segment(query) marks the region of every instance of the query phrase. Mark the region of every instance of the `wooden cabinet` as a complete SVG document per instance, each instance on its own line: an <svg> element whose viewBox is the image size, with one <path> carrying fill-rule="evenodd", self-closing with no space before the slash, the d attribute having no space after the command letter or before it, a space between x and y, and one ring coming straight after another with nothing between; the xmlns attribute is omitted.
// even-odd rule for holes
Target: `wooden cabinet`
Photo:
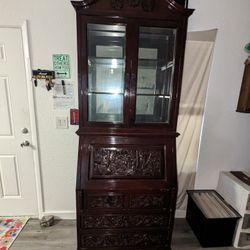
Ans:
<svg viewBox="0 0 250 250"><path fill-rule="evenodd" d="M71 1L77 12L78 48L79 104L80 126L78 133L80 137L76 191L77 205L78 250L88 249L137 249L170 249L176 202L177 190L176 157L176 139L178 135L176 131L181 85L187 23L187 19L193 10L185 8L185 1L161 0L156 1L152 0L86 0L84 1Z"/></svg>

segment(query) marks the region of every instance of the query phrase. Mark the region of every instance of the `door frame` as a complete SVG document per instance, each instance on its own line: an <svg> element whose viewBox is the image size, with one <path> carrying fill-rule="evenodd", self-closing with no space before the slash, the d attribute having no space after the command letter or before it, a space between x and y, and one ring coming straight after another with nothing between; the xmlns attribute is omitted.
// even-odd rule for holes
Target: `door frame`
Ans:
<svg viewBox="0 0 250 250"><path fill-rule="evenodd" d="M44 213L44 203L42 187L41 169L40 158L39 146L38 133L37 120L36 111L36 107L33 88L32 77L32 72L30 54L29 46L28 25L28 21L24 20L21 24L13 25L0 25L0 28L9 28L20 29L22 36L23 48L25 68L26 82L27 89L28 95L28 104L30 113L31 135L31 141L33 153L35 178L37 201L38 214L37 215L40 219Z"/></svg>

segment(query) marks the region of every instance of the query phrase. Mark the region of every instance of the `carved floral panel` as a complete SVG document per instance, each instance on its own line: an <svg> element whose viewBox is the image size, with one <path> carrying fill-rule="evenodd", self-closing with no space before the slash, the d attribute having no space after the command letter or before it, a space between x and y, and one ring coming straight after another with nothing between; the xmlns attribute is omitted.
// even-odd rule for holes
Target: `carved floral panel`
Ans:
<svg viewBox="0 0 250 250"><path fill-rule="evenodd" d="M131 148L92 148L91 161L91 174L93 178L128 178L132 177L137 178L163 178L163 150L160 148L155 149Z"/></svg>
<svg viewBox="0 0 250 250"><path fill-rule="evenodd" d="M130 207L133 208L144 208L157 209L161 209L166 208L167 205L166 196L162 194L162 195L145 194L141 195L135 195L131 197L130 203Z"/></svg>
<svg viewBox="0 0 250 250"><path fill-rule="evenodd" d="M137 227L163 227L168 225L168 217L164 215L85 215L87 216L83 216L82 223L83 228L89 229L96 228L116 228Z"/></svg>
<svg viewBox="0 0 250 250"><path fill-rule="evenodd" d="M122 208L125 206L124 203L124 196L122 195L104 195L102 196L88 196L87 200L88 208Z"/></svg>
<svg viewBox="0 0 250 250"><path fill-rule="evenodd" d="M82 238L82 243L83 247L92 248L94 249L100 247L155 247L164 247L167 243L167 233L160 232L135 232L133 233L121 233L105 235L106 234L93 235L95 234L89 235L83 235Z"/></svg>

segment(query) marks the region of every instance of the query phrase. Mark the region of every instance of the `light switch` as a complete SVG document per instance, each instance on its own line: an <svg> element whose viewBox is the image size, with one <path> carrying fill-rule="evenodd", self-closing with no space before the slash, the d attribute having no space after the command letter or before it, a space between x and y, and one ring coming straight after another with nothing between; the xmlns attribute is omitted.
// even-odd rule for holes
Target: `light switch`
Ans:
<svg viewBox="0 0 250 250"><path fill-rule="evenodd" d="M56 117L56 129L68 129L68 117Z"/></svg>

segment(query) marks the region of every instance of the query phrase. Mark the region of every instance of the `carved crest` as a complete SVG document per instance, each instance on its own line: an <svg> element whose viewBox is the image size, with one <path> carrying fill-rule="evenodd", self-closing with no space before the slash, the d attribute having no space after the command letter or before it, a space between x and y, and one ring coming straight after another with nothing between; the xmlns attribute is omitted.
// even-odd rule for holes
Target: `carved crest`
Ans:
<svg viewBox="0 0 250 250"><path fill-rule="evenodd" d="M106 0L104 1L100 1L100 4L106 6L108 9L111 5L111 9L120 11L126 8L128 12L133 8L140 9L140 8L145 12L152 12L155 10L157 2L159 1L160 3L160 0L110 0ZM188 1L189 0L161 0L161 1L165 2L169 10L174 11L176 11L184 14L188 16L192 14L193 10L191 9L187 9ZM96 3L97 5L99 1L100 0L71 0L72 5L73 5L76 10L85 9L89 8L90 7Z"/></svg>
<svg viewBox="0 0 250 250"><path fill-rule="evenodd" d="M123 9L124 5L124 0L111 0L111 4L113 9L118 10L119 10Z"/></svg>
<svg viewBox="0 0 250 250"><path fill-rule="evenodd" d="M119 10L123 9L125 4L126 4L130 7L136 8L135 7L141 6L144 11L148 12L152 12L154 10L155 4L155 0L111 0L111 4L113 9L118 10Z"/></svg>
<svg viewBox="0 0 250 250"><path fill-rule="evenodd" d="M94 0L84 0L83 3L84 6L87 6L92 4L96 1Z"/></svg>
<svg viewBox="0 0 250 250"><path fill-rule="evenodd" d="M78 7L82 7L86 8L90 5L96 2L96 0L84 0L80 1L71 1L73 5L73 6Z"/></svg>
<svg viewBox="0 0 250 250"><path fill-rule="evenodd" d="M148 12L152 12L154 9L155 4L155 0L145 0L143 1L142 2L142 7L144 11Z"/></svg>
<svg viewBox="0 0 250 250"><path fill-rule="evenodd" d="M136 7L140 5L141 4L141 0L128 0L129 6L134 7Z"/></svg>

